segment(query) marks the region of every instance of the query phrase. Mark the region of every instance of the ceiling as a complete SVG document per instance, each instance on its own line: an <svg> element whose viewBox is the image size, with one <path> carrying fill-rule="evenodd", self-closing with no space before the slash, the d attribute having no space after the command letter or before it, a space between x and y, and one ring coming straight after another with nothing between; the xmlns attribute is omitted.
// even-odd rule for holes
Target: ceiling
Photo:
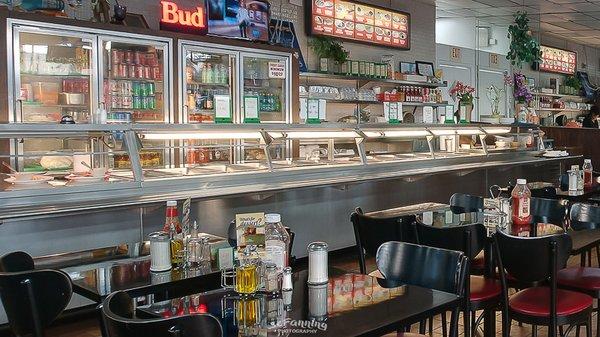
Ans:
<svg viewBox="0 0 600 337"><path fill-rule="evenodd" d="M436 0L437 11L436 16L442 18L475 17L486 23L503 26L507 26L513 22L513 14L519 11L526 11L531 19L530 26L534 30L564 38L579 43L590 46L600 47L600 0L501 0Z"/></svg>

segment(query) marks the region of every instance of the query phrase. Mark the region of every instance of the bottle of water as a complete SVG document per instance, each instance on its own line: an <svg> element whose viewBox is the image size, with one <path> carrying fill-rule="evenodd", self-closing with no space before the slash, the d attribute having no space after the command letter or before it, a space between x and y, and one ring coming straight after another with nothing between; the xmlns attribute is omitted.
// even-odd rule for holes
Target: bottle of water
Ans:
<svg viewBox="0 0 600 337"><path fill-rule="evenodd" d="M278 270L281 271L289 265L288 257L288 253L290 241L290 237L288 233L281 222L281 215L276 213L265 214L265 244L266 260L267 260L276 265Z"/></svg>

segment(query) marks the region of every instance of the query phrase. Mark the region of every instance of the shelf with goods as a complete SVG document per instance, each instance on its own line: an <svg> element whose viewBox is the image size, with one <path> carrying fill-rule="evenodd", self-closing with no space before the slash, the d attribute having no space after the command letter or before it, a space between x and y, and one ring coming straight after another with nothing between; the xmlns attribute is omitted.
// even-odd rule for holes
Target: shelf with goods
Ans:
<svg viewBox="0 0 600 337"><path fill-rule="evenodd" d="M345 75L324 73L316 72L303 72L299 74L301 78L329 79L334 80L342 80L364 82L363 86L367 83L380 84L394 86L415 86L432 88L447 87L447 83L443 82L439 83L431 82L416 81L400 80L384 78L380 78L361 76Z"/></svg>
<svg viewBox="0 0 600 337"><path fill-rule="evenodd" d="M534 96L545 97L551 97L555 98L560 99L584 100L586 98L583 96L574 95L560 94L549 93L535 92L530 93Z"/></svg>
<svg viewBox="0 0 600 337"><path fill-rule="evenodd" d="M357 105L361 104L370 105L380 105L384 103L384 101L372 100L357 100L341 99L333 98L313 97L304 95L299 98L322 99L328 103ZM398 103L402 103L403 106L413 106L417 107L428 106L435 107L444 106L448 105L448 102L408 102L404 101L404 102L399 101Z"/></svg>

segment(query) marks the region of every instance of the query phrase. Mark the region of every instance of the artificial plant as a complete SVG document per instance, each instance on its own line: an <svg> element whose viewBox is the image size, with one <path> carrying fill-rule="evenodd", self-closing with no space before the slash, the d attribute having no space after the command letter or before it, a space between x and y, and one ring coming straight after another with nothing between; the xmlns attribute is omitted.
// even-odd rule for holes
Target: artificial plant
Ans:
<svg viewBox="0 0 600 337"><path fill-rule="evenodd" d="M577 92L581 90L582 85L580 79L574 76L567 76L564 83L567 86L571 87L577 91Z"/></svg>
<svg viewBox="0 0 600 337"><path fill-rule="evenodd" d="M516 65L520 68L523 63L536 63L541 61L541 57L542 55L539 43L531 34L529 26L529 19L526 12L518 11L515 15L514 24L510 25L508 29L508 36L510 39L510 48L506 58L510 60L512 65Z"/></svg>
<svg viewBox="0 0 600 337"><path fill-rule="evenodd" d="M348 58L349 52L345 50L341 43L337 40L333 38L329 37L322 36L318 36L313 38L309 41L309 44L319 59L320 58L325 58L334 60L336 63L340 64L346 62Z"/></svg>

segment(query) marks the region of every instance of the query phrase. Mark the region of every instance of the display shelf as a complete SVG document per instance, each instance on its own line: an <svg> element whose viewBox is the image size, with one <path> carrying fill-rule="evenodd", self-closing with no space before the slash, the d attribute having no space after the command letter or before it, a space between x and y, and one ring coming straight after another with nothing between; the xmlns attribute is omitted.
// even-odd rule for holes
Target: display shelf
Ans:
<svg viewBox="0 0 600 337"><path fill-rule="evenodd" d="M561 99L585 99L585 97L583 96L572 95L560 94L553 94L536 92L532 92L532 94L533 96L550 97Z"/></svg>
<svg viewBox="0 0 600 337"><path fill-rule="evenodd" d="M28 102L23 102L23 107L49 107L70 108L89 108L89 104L77 104L79 105L73 104L72 105L66 104L46 104L39 102L32 103Z"/></svg>
<svg viewBox="0 0 600 337"><path fill-rule="evenodd" d="M36 77L47 77L60 79L63 78L87 78L91 77L91 75L81 74L49 74L35 73L21 72L20 74L21 76Z"/></svg>
<svg viewBox="0 0 600 337"><path fill-rule="evenodd" d="M356 100L336 99L311 97L305 96L301 96L301 98L322 99L329 103L340 104L350 104L354 105L359 104L375 105L379 105L385 103L382 101ZM418 106L416 107L425 106L430 106L435 107L448 105L448 102L433 103L419 102L397 102L402 104L404 106Z"/></svg>
<svg viewBox="0 0 600 337"><path fill-rule="evenodd" d="M190 84L195 85L205 86L222 87L230 87L230 84L228 83L207 83L195 81L187 81L187 84L190 85Z"/></svg>
<svg viewBox="0 0 600 337"><path fill-rule="evenodd" d="M581 112L590 111L587 109L578 109L560 108L532 108L536 111L540 111L559 112Z"/></svg>
<svg viewBox="0 0 600 337"><path fill-rule="evenodd" d="M340 80L349 80L369 82L375 83L395 85L407 85L425 87L434 88L443 87L447 87L447 82L440 83L422 82L418 81L396 80L392 79L376 78L357 76L350 76L334 74L323 73L313 72L304 72L300 73L300 77L309 78L335 79Z"/></svg>
<svg viewBox="0 0 600 337"><path fill-rule="evenodd" d="M105 77L106 80L128 81L137 82L142 82L157 83L161 83L164 81L161 79L155 79L139 78L119 77Z"/></svg>

